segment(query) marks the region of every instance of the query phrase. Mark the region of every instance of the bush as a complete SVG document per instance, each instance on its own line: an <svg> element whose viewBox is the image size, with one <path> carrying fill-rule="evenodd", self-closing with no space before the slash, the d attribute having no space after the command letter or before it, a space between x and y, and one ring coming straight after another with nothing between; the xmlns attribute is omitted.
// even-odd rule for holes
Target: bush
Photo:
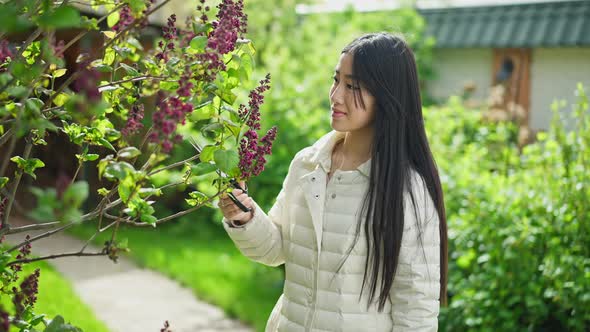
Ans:
<svg viewBox="0 0 590 332"><path fill-rule="evenodd" d="M515 331L519 330L540 331L587 331L590 326L590 218L586 202L590 201L590 174L587 167L590 156L590 118L588 114L588 99L581 84L577 89L578 101L573 107L577 127L569 133L565 131L558 103L553 104L554 119L548 132L538 134L536 143L527 146L519 153L516 142L516 128L510 123L482 124L480 112L464 109L457 99L452 99L447 107L427 109L425 116L434 152L440 167L446 198L450 245L449 284L449 306L441 311L441 331Z"/></svg>

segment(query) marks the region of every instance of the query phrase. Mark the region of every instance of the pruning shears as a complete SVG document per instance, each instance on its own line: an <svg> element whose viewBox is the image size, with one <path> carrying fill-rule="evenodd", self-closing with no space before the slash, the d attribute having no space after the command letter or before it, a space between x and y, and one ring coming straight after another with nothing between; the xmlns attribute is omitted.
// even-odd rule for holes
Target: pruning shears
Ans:
<svg viewBox="0 0 590 332"><path fill-rule="evenodd" d="M230 193L227 193L230 199L244 212L251 212L253 208L249 208L242 204L235 196L232 192L228 192ZM247 187L246 189L242 188L239 184L234 178L230 178L229 181L230 183L234 188L242 190L243 192L247 194ZM196 149L199 154L200 154L202 150L194 139L193 137L189 137L191 145ZM217 173L224 178L229 178L229 176L221 170L217 169Z"/></svg>

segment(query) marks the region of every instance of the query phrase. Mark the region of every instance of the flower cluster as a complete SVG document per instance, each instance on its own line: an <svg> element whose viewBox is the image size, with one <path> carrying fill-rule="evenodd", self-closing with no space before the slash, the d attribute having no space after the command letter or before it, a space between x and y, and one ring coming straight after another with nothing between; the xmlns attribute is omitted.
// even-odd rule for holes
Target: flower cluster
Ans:
<svg viewBox="0 0 590 332"><path fill-rule="evenodd" d="M0 331L9 331L10 327L10 318L8 312L4 311L3 307L0 304Z"/></svg>
<svg viewBox="0 0 590 332"><path fill-rule="evenodd" d="M270 74L267 74L264 79L260 81L260 85L249 93L249 110L242 104L239 106L238 113L242 122L246 122L247 125L251 128L258 130L260 129L260 114L259 110L260 106L263 102L264 98L263 93L270 88Z"/></svg>
<svg viewBox="0 0 590 332"><path fill-rule="evenodd" d="M58 200L62 200L64 194L72 182L72 178L65 172L62 170L60 170L56 180L55 187Z"/></svg>
<svg viewBox="0 0 590 332"><path fill-rule="evenodd" d="M98 89L98 81L100 78L100 73L94 69L88 68L86 64L81 65L85 69L82 69L80 75L76 79L73 84L72 90L77 93L81 93L85 95L89 101L95 102L100 101L101 95Z"/></svg>
<svg viewBox="0 0 590 332"><path fill-rule="evenodd" d="M152 117L153 125L153 130L148 137L151 142L160 144L164 153L170 153L174 143L178 142L183 138L175 133L178 124L185 124L186 119L186 115L190 114L193 110L193 104L182 101L179 97L174 96L166 99L160 94L160 102L158 102L158 110L154 112ZM180 95L182 92L184 96L190 95L190 88L186 87L193 84L187 81L180 80L181 85L176 92Z"/></svg>
<svg viewBox="0 0 590 332"><path fill-rule="evenodd" d="M143 124L141 122L144 116L144 104L134 104L129 112L127 122L125 126L121 131L122 135L126 137L131 135L143 128Z"/></svg>
<svg viewBox="0 0 590 332"><path fill-rule="evenodd" d="M4 64L7 59L13 57L12 51L10 50L8 41L4 40L0 41L0 65ZM0 73L5 71L7 69L5 68L0 68Z"/></svg>
<svg viewBox="0 0 590 332"><path fill-rule="evenodd" d="M250 128L244 135L240 143L239 153L240 157L239 167L242 173L242 178L247 178L258 175L264 170L264 166L266 162L265 155L271 155L272 145L276 137L277 128L274 125L261 139L261 146L258 142L258 135L256 131L260 129L260 114L259 109L264 99L263 93L270 88L270 74L266 75L265 79L261 80L259 86L250 92L249 97L249 111L244 105L240 105L239 112L240 119L247 124Z"/></svg>
<svg viewBox="0 0 590 332"><path fill-rule="evenodd" d="M156 59L161 60L168 61L168 56L167 52L170 50L174 50L175 46L174 44L174 40L177 39L176 17L177 15L173 14L167 19L167 26L163 28L163 36L166 41L159 41L158 45L160 48L160 52L155 55Z"/></svg>
<svg viewBox="0 0 590 332"><path fill-rule="evenodd" d="M239 0L234 3L232 0L223 0L217 7L219 10L217 16L218 20L212 22L214 29L209 37L208 43L208 47L215 50L221 54L225 54L234 50L238 35L246 32L247 16L243 11L243 0Z"/></svg>
<svg viewBox="0 0 590 332"><path fill-rule="evenodd" d="M119 20L112 28L115 32L119 33L124 30L130 25L134 22L135 18L132 14L131 9L128 5L124 5L121 9L119 13Z"/></svg>
<svg viewBox="0 0 590 332"><path fill-rule="evenodd" d="M38 290L38 282L40 274L40 270L37 268L34 273L33 273L23 280L20 286L20 292L13 286L12 290L14 294L13 301L15 308L17 317L21 317L23 313L27 306L32 306L36 303Z"/></svg>

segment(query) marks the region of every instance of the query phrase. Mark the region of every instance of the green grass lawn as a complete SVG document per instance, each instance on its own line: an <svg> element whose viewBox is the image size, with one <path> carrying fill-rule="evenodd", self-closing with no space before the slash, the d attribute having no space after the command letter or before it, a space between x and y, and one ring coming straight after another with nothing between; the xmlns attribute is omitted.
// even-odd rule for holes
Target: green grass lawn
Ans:
<svg viewBox="0 0 590 332"><path fill-rule="evenodd" d="M23 266L23 270L20 274L21 279L32 273L36 268L40 268L39 288L38 299L35 306L35 313L40 314L46 314L46 317L52 318L59 314L64 317L65 321L80 328L85 332L107 332L109 331L105 325L95 317L94 313L79 299L69 282L66 280L46 262L34 262ZM2 297L0 301L6 308L12 308L12 304L7 297Z"/></svg>
<svg viewBox="0 0 590 332"><path fill-rule="evenodd" d="M165 224L154 228L119 228L118 240L127 238L131 257L141 266L159 271L193 290L197 297L207 302L217 305L226 311L230 317L235 317L255 327L257 331L263 331L268 317L274 304L282 292L283 272L278 268L267 267L250 261L239 252L220 224L200 219L197 212L192 215L183 217L169 225ZM87 238L94 233L93 228L84 225L71 229L71 233L81 238ZM110 230L96 237L95 243L102 243L110 237ZM175 322L170 322L173 327Z"/></svg>

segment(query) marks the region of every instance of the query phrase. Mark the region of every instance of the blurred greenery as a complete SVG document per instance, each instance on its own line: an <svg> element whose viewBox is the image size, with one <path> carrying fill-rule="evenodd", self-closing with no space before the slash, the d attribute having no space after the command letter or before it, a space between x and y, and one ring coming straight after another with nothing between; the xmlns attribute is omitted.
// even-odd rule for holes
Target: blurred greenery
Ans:
<svg viewBox="0 0 590 332"><path fill-rule="evenodd" d="M587 331L590 325L590 216L586 202L590 201L590 173L588 167L590 156L590 117L588 113L588 97L580 83L576 91L578 102L572 105L572 116L578 126L569 132L565 132L563 102L553 103L554 118L550 129L537 135L538 142L525 146L520 154L516 142L517 127L510 123L482 123L481 112L465 109L458 98L451 98L447 106L425 109L425 118L432 148L440 168L448 218L450 247L449 282L450 305L441 312L441 331Z"/></svg>
<svg viewBox="0 0 590 332"><path fill-rule="evenodd" d="M35 312L46 314L45 319L52 319L59 314L64 314L66 320L85 331L98 332L109 332L108 328L97 318L89 307L79 299L69 281L65 279L54 269L46 262L41 261L23 265L23 270L20 274L21 278L28 276L37 268L41 270L39 281L39 289L38 298L35 307ZM12 304L9 297L0 297L0 303L7 308L12 308ZM17 331L17 327L12 327L11 331Z"/></svg>
<svg viewBox="0 0 590 332"><path fill-rule="evenodd" d="M120 239L127 238L130 245L132 258L141 266L159 271L193 290L196 296L201 300L220 306L231 316L253 325L257 331L263 331L269 314L283 287L282 272L278 269L265 266L249 261L239 252L220 225L211 223L208 219L195 214L183 217L175 224L165 224L155 229L141 229L126 227L120 227L118 235ZM90 225L81 225L71 229L71 234L88 239L96 230ZM96 237L95 243L103 243L110 239L110 235L105 232ZM186 224L190 224L194 231L186 232ZM174 322L170 321L171 326L174 327Z"/></svg>
<svg viewBox="0 0 590 332"><path fill-rule="evenodd" d="M590 174L586 165L590 163L590 118L587 113L588 101L583 89L578 87L579 102L573 106L578 129L567 133L561 124L559 102L554 105L555 119L549 132L538 134L538 141L520 150L517 144L518 128L512 123L487 123L483 121L482 110L467 109L459 97L451 97L446 105L425 107L424 112L429 139L443 182L449 229L449 307L441 309L440 326L441 331L584 331L590 328L590 220L586 202L590 201ZM249 36L257 47L254 77L262 78L267 71L272 73L272 89L267 93L262 110L262 132L277 124L278 132L265 172L248 183L249 192L266 211L270 208L281 186L289 164L294 154L330 130L328 93L332 71L342 48L355 37L364 32L384 30L403 33L414 49L422 80L432 77L432 41L423 36L424 22L414 11L405 9L392 12L358 13L347 11L343 13L296 16L294 0L262 1L245 1L249 17ZM145 266L159 270L191 287L199 297L219 305L230 313L262 330L272 306L282 291L282 271L250 262L240 255L219 224L221 213L215 209L201 209L198 215L189 215L156 231L123 229L120 237L128 237L133 258ZM186 208L185 202L167 194L167 203L156 207L157 215ZM161 172L161 184L181 180L186 170ZM181 160L195 153L189 143L174 150L174 158ZM90 236L91 229L83 227L73 230L78 236ZM243 100L248 93L244 89L238 97ZM425 105L429 105L429 96L424 96Z"/></svg>

